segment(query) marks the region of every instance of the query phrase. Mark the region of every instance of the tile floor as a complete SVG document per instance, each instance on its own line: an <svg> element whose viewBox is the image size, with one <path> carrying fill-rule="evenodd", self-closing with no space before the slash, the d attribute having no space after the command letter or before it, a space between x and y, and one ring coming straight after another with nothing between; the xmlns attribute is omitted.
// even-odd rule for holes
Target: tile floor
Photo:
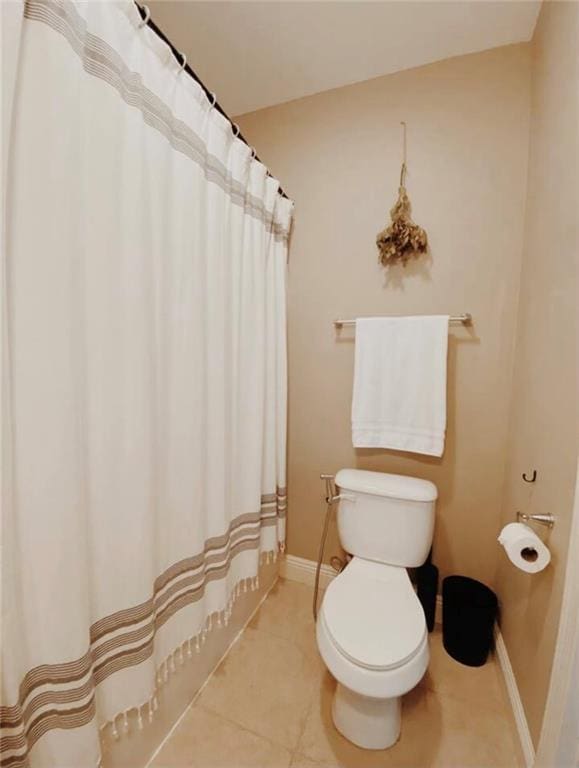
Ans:
<svg viewBox="0 0 579 768"><path fill-rule="evenodd" d="M317 654L311 610L312 589L304 584L280 580L238 641L153 762L150 768L312 768L327 767L360 768L514 768L523 765L512 716L497 663L493 658L483 668L470 668L453 661L444 651L439 630L431 634L431 662L428 674L417 688L403 699L402 732L399 742L389 750L373 752L357 748L338 734L331 722L330 705L335 684Z"/></svg>

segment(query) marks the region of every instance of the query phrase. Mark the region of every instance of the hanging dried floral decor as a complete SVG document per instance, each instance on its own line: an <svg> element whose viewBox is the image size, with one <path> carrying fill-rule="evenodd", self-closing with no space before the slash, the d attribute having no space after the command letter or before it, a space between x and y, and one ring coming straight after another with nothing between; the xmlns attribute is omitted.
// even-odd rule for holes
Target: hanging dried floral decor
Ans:
<svg viewBox="0 0 579 768"><path fill-rule="evenodd" d="M427 252L427 236L425 230L413 222L410 214L411 208L405 185L406 173L406 125L403 121L404 138L403 161L401 171L398 198L390 213L391 217L391 224L377 235L376 242L380 253L379 259L383 266L387 267L400 263L405 266L410 258L419 256Z"/></svg>

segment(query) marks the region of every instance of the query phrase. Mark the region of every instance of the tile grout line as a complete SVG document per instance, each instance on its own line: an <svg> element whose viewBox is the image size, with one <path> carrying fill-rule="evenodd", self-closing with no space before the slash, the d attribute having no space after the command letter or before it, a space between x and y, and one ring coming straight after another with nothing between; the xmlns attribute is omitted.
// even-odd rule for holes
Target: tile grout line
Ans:
<svg viewBox="0 0 579 768"><path fill-rule="evenodd" d="M226 722L259 738L266 741L273 746L280 747L289 753L291 758L296 754L302 754L299 749L299 744L307 724L307 718L313 705L313 688L308 705L307 715L297 737L295 747L289 747L285 744L275 740L270 737L251 728L205 704L197 704L196 699L191 702L190 707L197 706L207 712L218 717ZM293 640L286 637L276 635L265 630L254 628L249 628L254 631L289 643L302 653L305 653L298 643Z"/></svg>
<svg viewBox="0 0 579 768"><path fill-rule="evenodd" d="M310 693L306 718L300 728L294 746L290 747L286 744L275 740L269 736L255 730L206 704L197 704L198 707L234 726L263 740L276 747L281 748L290 755L290 767L294 757L303 753L299 751L299 745L307 724L307 720L313 705L313 681ZM250 619L246 628L267 637L290 644L302 655L308 655L297 640L261 627L250 627L249 623L257 617L259 610L266 603L264 599ZM299 583L305 588L309 588L307 584L288 579L280 574L279 578L272 586L266 597L270 597L272 589L286 581L293 584ZM192 702L192 706L196 703Z"/></svg>
<svg viewBox="0 0 579 768"><path fill-rule="evenodd" d="M314 682L312 682L309 701L305 717L297 738L295 747L290 764L290 767L296 754L302 754L309 758L304 751L300 752L300 747L302 738L304 735L312 709L314 702ZM294 644L299 648L299 644L295 643Z"/></svg>
<svg viewBox="0 0 579 768"><path fill-rule="evenodd" d="M143 768L150 768L153 761L158 755L182 722L189 711L195 704L203 691L213 677L216 671L245 631L250 622L259 610L267 598L274 587L278 582L280 577L279 572L257 605L217 662L199 689L195 694L182 713L178 718L147 762Z"/></svg>
<svg viewBox="0 0 579 768"><path fill-rule="evenodd" d="M311 711L313 703L313 684L312 686L312 690L310 693L310 699L308 704L307 711L297 737L293 753L292 754L292 760L296 753L298 753L302 738L305 732L307 726Z"/></svg>
<svg viewBox="0 0 579 768"><path fill-rule="evenodd" d="M207 713L220 719L229 724L234 726L239 729L256 737L262 741L264 741L273 746L284 749L293 758L293 751L285 745L272 739L268 736L261 734L231 718L226 716L221 713L216 711L205 705L194 702L191 706L196 706Z"/></svg>

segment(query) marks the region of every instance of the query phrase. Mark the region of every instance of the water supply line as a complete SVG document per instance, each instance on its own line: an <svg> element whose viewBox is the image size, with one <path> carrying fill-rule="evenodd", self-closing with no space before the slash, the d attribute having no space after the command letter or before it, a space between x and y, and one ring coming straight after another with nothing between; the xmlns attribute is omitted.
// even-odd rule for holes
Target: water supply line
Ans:
<svg viewBox="0 0 579 768"><path fill-rule="evenodd" d="M319 586L319 580L324 551L328 532L331 513L333 505L340 500L340 495L336 493L336 488L334 482L334 475L328 474L321 474L320 478L326 481L326 495L325 500L327 505L322 536L320 542L319 555L316 569L315 580L313 604L313 612L314 620L317 621L317 609ZM344 564L338 557L332 557L332 565L334 568L334 561L339 561L339 566L338 571L343 570Z"/></svg>

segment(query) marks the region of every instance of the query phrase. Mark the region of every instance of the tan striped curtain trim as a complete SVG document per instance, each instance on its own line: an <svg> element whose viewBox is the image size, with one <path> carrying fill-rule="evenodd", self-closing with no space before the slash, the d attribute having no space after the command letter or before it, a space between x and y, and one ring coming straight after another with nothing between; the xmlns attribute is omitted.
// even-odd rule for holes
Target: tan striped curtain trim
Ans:
<svg viewBox="0 0 579 768"><path fill-rule="evenodd" d="M242 551L259 548L261 526L275 524L281 515L278 511L279 498L285 498L285 489L278 489L277 494L267 494L262 497L260 512L241 515L234 519L225 534L207 540L201 553L173 564L154 581L152 598L139 605L117 612L94 623L89 629L90 647L82 657L73 661L35 667L25 675L20 686L18 704L0 707L0 728L18 732L4 735L0 739L1 765L16 768L26 765L26 754L37 740L51 728L71 728L86 724L95 716L94 690L97 685L119 670L141 663L152 656L156 632L179 610L200 600L208 583L225 577L233 557ZM4 756L15 750L25 750L23 754ZM59 708L82 701L77 707ZM69 686L62 690L54 686Z"/></svg>
<svg viewBox="0 0 579 768"><path fill-rule="evenodd" d="M264 517L285 518L287 510L287 494L285 488L279 488L275 494L269 494L262 496L262 518Z"/></svg>
<svg viewBox="0 0 579 768"><path fill-rule="evenodd" d="M46 732L55 728L68 729L80 727L87 724L94 718L96 713L94 693L88 702L82 706L64 711L60 710L52 710L45 713L30 725L27 738L23 735L12 737L11 741L18 744L14 746L4 746L8 739L0 739L0 752L2 768L28 768L28 760L27 756L30 749ZM4 752L16 749L27 749L23 754L7 756L3 756Z"/></svg>
<svg viewBox="0 0 579 768"><path fill-rule="evenodd" d="M175 116L164 102L143 84L140 74L129 70L119 53L103 40L87 31L86 24L72 3L62 0L26 0L24 14L26 18L44 23L64 36L80 58L87 73L110 84L128 105L139 110L146 124L163 134L174 150L188 157L201 168L207 180L220 186L229 196L233 204L241 206L245 213L263 222L276 239L286 241L290 229L275 221L274 214L266 210L263 201L249 193L244 185L235 179L219 159L209 153L202 138L187 124Z"/></svg>

